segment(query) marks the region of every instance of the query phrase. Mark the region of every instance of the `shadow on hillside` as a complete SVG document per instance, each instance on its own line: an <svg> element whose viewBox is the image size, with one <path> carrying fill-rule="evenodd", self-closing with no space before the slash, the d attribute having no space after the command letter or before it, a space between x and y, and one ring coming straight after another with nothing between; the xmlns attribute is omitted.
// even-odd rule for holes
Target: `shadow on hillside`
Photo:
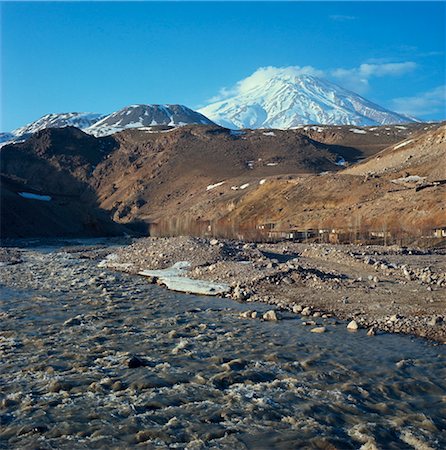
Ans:
<svg viewBox="0 0 446 450"><path fill-rule="evenodd" d="M92 237L132 235L148 235L149 229L147 224L135 221L125 225L114 222L106 211L100 208L96 195L87 183L79 181L67 171L58 171L47 162L43 160L24 162L21 168L19 164L8 164L1 154L0 199L0 238L41 237ZM39 199L22 197L19 193L25 193L51 197L49 201Z"/></svg>

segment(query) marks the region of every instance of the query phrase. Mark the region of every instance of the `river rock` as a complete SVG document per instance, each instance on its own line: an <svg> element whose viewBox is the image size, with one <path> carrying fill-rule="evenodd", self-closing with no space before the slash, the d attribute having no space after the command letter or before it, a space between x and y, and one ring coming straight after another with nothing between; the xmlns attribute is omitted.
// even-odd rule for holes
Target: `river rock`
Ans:
<svg viewBox="0 0 446 450"><path fill-rule="evenodd" d="M280 317L277 311L275 310L270 310L266 312L262 316L264 320L269 321L276 321L280 320Z"/></svg>
<svg viewBox="0 0 446 450"><path fill-rule="evenodd" d="M241 312L239 316L242 318L255 318L257 317L257 313L256 311L249 310Z"/></svg>
<svg viewBox="0 0 446 450"><path fill-rule="evenodd" d="M295 314L301 313L303 309L302 305L293 305L292 309L293 313L297 313Z"/></svg>
<svg viewBox="0 0 446 450"><path fill-rule="evenodd" d="M63 388L63 387L62 383L58 380L54 380L48 384L48 392L55 393L56 393L62 390Z"/></svg>
<svg viewBox="0 0 446 450"><path fill-rule="evenodd" d="M222 363L222 368L227 371L236 370L240 370L245 368L247 364L245 360L238 358L223 364Z"/></svg>
<svg viewBox="0 0 446 450"><path fill-rule="evenodd" d="M435 316L431 318L428 323L431 326L435 326L439 324L443 321L443 318L440 316Z"/></svg>
<svg viewBox="0 0 446 450"><path fill-rule="evenodd" d="M128 368L136 368L141 367L146 365L146 362L141 358L135 355L132 355L127 364L128 366Z"/></svg>
<svg viewBox="0 0 446 450"><path fill-rule="evenodd" d="M67 327L77 326L81 325L81 320L75 317L69 319L64 322L64 326Z"/></svg>
<svg viewBox="0 0 446 450"><path fill-rule="evenodd" d="M242 300L246 300L248 296L246 292L241 288L239 284L237 284L233 290L232 294L232 298L242 301Z"/></svg>
<svg viewBox="0 0 446 450"><path fill-rule="evenodd" d="M359 327L356 321L354 320L353 320L347 325L347 329L350 331L357 331Z"/></svg>
<svg viewBox="0 0 446 450"><path fill-rule="evenodd" d="M313 333L322 333L326 332L326 328L322 326L323 327L317 327L310 330Z"/></svg>

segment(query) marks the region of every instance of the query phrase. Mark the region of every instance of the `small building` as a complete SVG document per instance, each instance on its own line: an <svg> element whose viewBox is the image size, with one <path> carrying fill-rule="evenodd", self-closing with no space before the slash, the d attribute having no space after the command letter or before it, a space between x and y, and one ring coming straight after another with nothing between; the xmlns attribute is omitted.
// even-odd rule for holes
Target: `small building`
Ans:
<svg viewBox="0 0 446 450"><path fill-rule="evenodd" d="M268 238L274 240L290 240L294 239L293 234L293 233L289 231L271 230L268 233Z"/></svg>
<svg viewBox="0 0 446 450"><path fill-rule="evenodd" d="M271 230L275 229L275 223L261 223L263 224L258 224L257 227L258 230Z"/></svg>
<svg viewBox="0 0 446 450"><path fill-rule="evenodd" d="M446 226L442 227L438 227L433 230L433 233L434 237L438 238L442 238L446 237Z"/></svg>
<svg viewBox="0 0 446 450"><path fill-rule="evenodd" d="M318 233L318 231L314 229L293 229L291 231L293 235L293 239L298 240L307 240L316 237Z"/></svg>

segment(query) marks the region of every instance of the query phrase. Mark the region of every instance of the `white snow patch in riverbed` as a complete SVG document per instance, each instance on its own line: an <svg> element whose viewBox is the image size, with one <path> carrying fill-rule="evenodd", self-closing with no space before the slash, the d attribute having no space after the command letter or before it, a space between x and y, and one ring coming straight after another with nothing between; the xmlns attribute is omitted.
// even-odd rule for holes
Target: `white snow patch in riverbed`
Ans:
<svg viewBox="0 0 446 450"><path fill-rule="evenodd" d="M144 270L137 273L140 275L151 277L155 277L169 289L174 291L190 293L190 294L211 295L219 295L224 294L230 291L230 286L222 283L218 283L202 280L191 279L186 276L187 270L190 266L190 263L186 261L179 261L169 268L158 270Z"/></svg>
<svg viewBox="0 0 446 450"><path fill-rule="evenodd" d="M213 184L207 186L206 190L208 191L220 186L224 184L225 182L226 181L221 181L223 182L220 182Z"/></svg>
<svg viewBox="0 0 446 450"><path fill-rule="evenodd" d="M263 132L262 134L266 136L275 136L275 133L273 132Z"/></svg>
<svg viewBox="0 0 446 450"><path fill-rule="evenodd" d="M52 199L52 197L47 195L42 195L25 192L19 192L18 195L24 198L29 199L44 201L51 201Z"/></svg>

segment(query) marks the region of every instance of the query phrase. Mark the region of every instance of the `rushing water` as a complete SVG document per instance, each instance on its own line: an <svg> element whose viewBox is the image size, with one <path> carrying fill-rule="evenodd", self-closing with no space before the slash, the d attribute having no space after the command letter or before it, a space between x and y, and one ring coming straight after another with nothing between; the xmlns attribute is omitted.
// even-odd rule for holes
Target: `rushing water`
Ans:
<svg viewBox="0 0 446 450"><path fill-rule="evenodd" d="M269 307L261 304L241 304L225 299L182 295L148 284L143 278L102 271L93 262L47 250L43 252L25 252L25 263L1 268L0 375L0 447L25 449L126 448L138 445L142 448L313 449L357 449L446 448L446 352L444 348L419 339L396 335L367 336L364 332L349 333L343 324L335 325L333 320L321 320L329 331L322 334L311 333L297 315L278 322L239 318L240 311L251 309L264 312ZM129 368L128 362L133 354L143 359L144 366Z"/></svg>

